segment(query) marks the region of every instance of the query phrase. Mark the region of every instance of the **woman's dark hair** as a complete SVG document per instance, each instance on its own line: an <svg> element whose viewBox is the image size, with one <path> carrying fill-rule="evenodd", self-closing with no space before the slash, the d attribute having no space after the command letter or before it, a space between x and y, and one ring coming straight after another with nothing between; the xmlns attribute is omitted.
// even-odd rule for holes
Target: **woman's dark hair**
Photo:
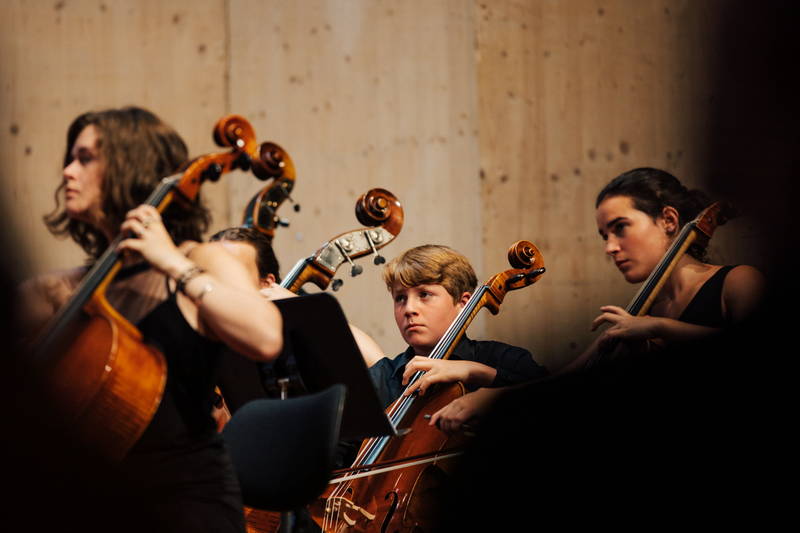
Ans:
<svg viewBox="0 0 800 533"><path fill-rule="evenodd" d="M607 198L618 196L630 197L635 208L647 214L654 220L662 215L664 207L671 206L678 212L679 220L679 228L696 217L711 203L706 195L698 190L690 190L683 186L677 178L669 173L655 168L643 167L628 171L616 177L603 188L597 196L596 207ZM701 261L705 259L705 251L698 247L692 246L689 250L690 255Z"/></svg>
<svg viewBox="0 0 800 533"><path fill-rule="evenodd" d="M187 162L188 152L184 142L177 132L148 110L136 107L125 108L83 113L73 121L67 132L67 145L64 157L64 168L71 163L73 146L80 133L89 125L95 126L99 138L97 144L105 166L102 187L102 209L111 227L120 227L128 211L143 203L164 177L175 173ZM55 193L56 206L53 212L43 217L48 228L54 235L70 235L92 258L97 258L109 245L106 236L100 229L81 221L70 218L61 204L62 192L66 184L62 181ZM194 203L173 201L162 214L165 225L176 244L189 240L200 241L210 222L210 213L199 199Z"/></svg>
<svg viewBox="0 0 800 533"><path fill-rule="evenodd" d="M223 240L245 242L253 246L256 251L256 260L259 277L263 279L270 273L280 282L279 269L279 264L271 245L271 240L267 235L256 229L251 227L242 226L240 227L234 227L222 230L214 234L209 240L212 241L219 241Z"/></svg>

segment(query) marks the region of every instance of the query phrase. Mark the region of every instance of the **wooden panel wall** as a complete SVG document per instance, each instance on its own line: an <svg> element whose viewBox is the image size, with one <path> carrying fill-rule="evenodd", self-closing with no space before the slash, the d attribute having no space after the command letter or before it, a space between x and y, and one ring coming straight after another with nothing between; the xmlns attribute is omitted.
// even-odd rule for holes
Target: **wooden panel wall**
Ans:
<svg viewBox="0 0 800 533"><path fill-rule="evenodd" d="M449 244L471 258L481 281L506 268L505 251L515 239L530 239L542 249L548 271L539 284L509 295L498 317L481 316L470 331L474 337L493 337L532 348L543 362L556 367L580 351L593 337L587 326L601 303L625 304L633 292L604 257L594 223L593 200L600 187L621 171L647 165L668 169L690 184L700 187L705 170L706 109L711 93L707 73L717 2L607 0L542 1L466 0L433 1L307 0L292 2L250 0L168 1L55 0L48 2L5 1L0 7L6 29L0 37L1 158L10 224L30 245L27 273L74 265L82 256L70 242L54 243L40 219L52 207L66 127L71 119L87 109L136 104L150 108L177 128L196 155L216 150L209 135L214 122L225 113L240 113L253 122L258 139L280 143L294 159L298 174L294 198L303 208L295 214L287 203L279 213L292 221L276 235L275 247L284 272L332 236L359 227L352 210L357 196L371 187L384 187L397 195L405 207L406 224L399 238L382 251L388 259L409 247L428 242ZM367 260L363 275L353 278L342 268L345 283L338 296L350 320L372 334L390 355L402 349L378 269ZM206 189L215 217L213 230L239 223L244 204L263 184L239 172Z"/></svg>

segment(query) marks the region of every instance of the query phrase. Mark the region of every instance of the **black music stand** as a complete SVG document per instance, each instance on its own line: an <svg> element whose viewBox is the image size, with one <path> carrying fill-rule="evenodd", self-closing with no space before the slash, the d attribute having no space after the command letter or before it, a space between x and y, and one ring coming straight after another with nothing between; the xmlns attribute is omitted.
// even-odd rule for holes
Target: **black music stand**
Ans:
<svg viewBox="0 0 800 533"><path fill-rule="evenodd" d="M340 434L342 440L349 441L378 436L397 434L383 409L368 372L367 368L338 301L329 293L319 293L274 301L284 318L284 353L292 353L296 361L303 388L310 393L322 391L335 384L344 384L347 388ZM229 353L223 357L218 384L228 407L232 413L249 401L267 397L258 365L237 354Z"/></svg>

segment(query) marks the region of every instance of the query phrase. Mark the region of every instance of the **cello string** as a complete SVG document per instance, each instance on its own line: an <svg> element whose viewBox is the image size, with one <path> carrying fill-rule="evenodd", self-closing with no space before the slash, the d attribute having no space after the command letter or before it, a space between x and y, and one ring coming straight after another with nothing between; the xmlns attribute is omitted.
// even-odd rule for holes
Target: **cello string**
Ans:
<svg viewBox="0 0 800 533"><path fill-rule="evenodd" d="M434 359L443 359L452 346L454 341L463 331L469 319L473 316L488 289L487 285L481 285L473 294L433 349L429 358ZM410 409L416 397L415 395L403 396L401 400L393 405L388 414L392 425L396 428ZM365 449L363 460L365 465L373 463L389 441L390 437L385 436L373 440ZM406 390L419 380L425 372L419 371L413 375L408 384ZM353 466L360 466L358 463Z"/></svg>
<svg viewBox="0 0 800 533"><path fill-rule="evenodd" d="M442 359L459 333L463 331L466 321L471 317L488 287L484 285L478 288L439 341L437 343L429 357L436 359ZM340 498L350 487L350 481L365 476L360 476L340 479L331 494L326 500L323 522L327 525L334 523L338 525L341 506ZM390 438L385 436L378 438L370 438L358 454L353 467L368 465L376 459ZM393 404L388 413L392 426L396 428L413 403L414 397L405 395L401 401ZM406 389L418 381L425 372L420 371L414 374L407 385Z"/></svg>
<svg viewBox="0 0 800 533"><path fill-rule="evenodd" d="M484 285L475 292L434 348L430 357L436 359L442 359L454 340L463 329L464 323L473 311L486 289ZM374 462L391 437L385 437L371 438L359 453L353 464L353 468ZM400 402L394 404L388 413L392 426L396 428L413 402L414 398L406 395ZM350 488L350 481L358 478L349 478L339 481L327 500L334 500L333 506L337 525L339 520L338 515L341 503L336 501ZM406 388L411 387L425 372L417 372L412 378ZM329 514L327 502L326 502L325 522Z"/></svg>
<svg viewBox="0 0 800 533"><path fill-rule="evenodd" d="M44 334L34 349L34 357L44 357L59 338L64 328L84 306L94 294L97 287L106 277L119 260L117 245L128 236L118 235L101 255L79 284L71 298L58 311L49 322ZM158 206L181 178L183 174L176 174L162 178L160 183L145 201L147 205Z"/></svg>
<svg viewBox="0 0 800 533"><path fill-rule="evenodd" d="M637 314L658 282L662 278L663 274L675 257L678 251L693 230L696 225L695 220L686 224L668 250L653 270L650 275L635 296L626 311L633 315Z"/></svg>

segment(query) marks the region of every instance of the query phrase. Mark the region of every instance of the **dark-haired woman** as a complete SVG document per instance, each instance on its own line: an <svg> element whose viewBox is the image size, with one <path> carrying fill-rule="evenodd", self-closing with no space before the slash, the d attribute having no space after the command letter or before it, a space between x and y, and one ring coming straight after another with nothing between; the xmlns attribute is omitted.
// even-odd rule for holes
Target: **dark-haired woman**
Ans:
<svg viewBox="0 0 800 533"><path fill-rule="evenodd" d="M657 296L648 315L639 317L630 315L621 307L614 305L601 306L601 313L592 323L593 330L606 323L610 325L587 351L568 366L566 370L579 368L602 352L622 341L632 350L642 349L642 342L653 340L669 345L700 340L742 322L756 310L763 293L764 281L759 271L748 265L724 266L705 263L703 250L690 249L679 261ZM644 282L662 258L684 224L692 220L711 203L702 192L688 190L672 174L653 168L638 168L619 175L602 189L596 199L596 220L599 234L605 242L605 250L628 283Z"/></svg>
<svg viewBox="0 0 800 533"><path fill-rule="evenodd" d="M83 114L69 128L62 182L56 193L57 209L45 219L52 233L69 235L88 253L90 261L96 259L121 231L132 235L118 245L128 259L108 291L109 302L140 329L147 342L159 347L168 363L166 390L151 423L120 465L114 466L110 487L98 489L126 498L120 508L134 512L120 518L113 528L142 527L157 531L244 531L241 497L230 461L211 415L217 363L224 344L253 360L268 361L278 356L282 346L282 322L277 308L263 297L242 264L219 243L198 244L209 217L204 207L173 202L161 215L155 208L142 204L161 178L176 172L186 160L187 152L182 139L156 116L141 108L131 107ZM40 325L62 305L86 269L82 268L67 272L42 276L22 286L28 326Z"/></svg>

